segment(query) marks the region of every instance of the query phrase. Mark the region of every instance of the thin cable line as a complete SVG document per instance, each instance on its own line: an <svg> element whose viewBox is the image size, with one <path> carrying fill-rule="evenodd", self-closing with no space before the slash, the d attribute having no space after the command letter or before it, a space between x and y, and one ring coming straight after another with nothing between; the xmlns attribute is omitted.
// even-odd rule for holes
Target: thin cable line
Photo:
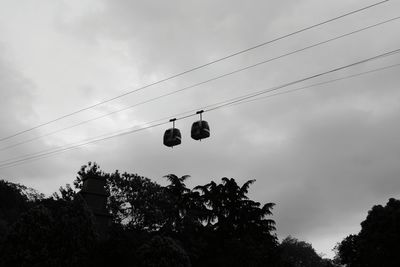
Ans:
<svg viewBox="0 0 400 267"><path fill-rule="evenodd" d="M169 120L172 117L179 117L179 120L194 116L196 116L192 113L202 109L206 109L225 102L216 103L205 106L200 108L194 109L187 111L168 116L138 125L131 126L127 128L122 129L115 132L104 134L98 136L85 139L78 142L73 143L65 145L57 149L61 149L63 148L77 145L82 143L91 141L94 139L103 139L103 138L107 139L111 137L115 137L131 133L141 129L142 128L146 128L150 124L158 123L162 121L168 120L165 124L170 123ZM19 156L5 160L0 161L1 164L8 161L17 160L23 157L30 157L34 155L53 151L55 149L51 148L34 153Z"/></svg>
<svg viewBox="0 0 400 267"><path fill-rule="evenodd" d="M168 120L172 117L176 117L185 118L185 117L188 113L191 114L194 112L200 110L198 109L194 109L192 110L176 114L172 116L169 116L158 119L145 123L138 125L131 126L111 133L103 134L98 136L85 139L78 142L65 145L60 148L74 146L83 142L87 142L92 140L95 139L99 139L110 136L110 135L115 136L123 135L130 132L135 131L138 129L147 127L150 124L152 124L167 120ZM0 161L0 163L3 163L8 161L17 160L21 158L22 157L29 157L33 155L34 154L24 154L26 155L19 156L5 160ZM40 154L52 151L55 149L53 148L48 148L50 149L43 150L39 152L33 153L36 154ZM206 107L210 107L215 105L210 105ZM179 117L182 116L184 117Z"/></svg>
<svg viewBox="0 0 400 267"><path fill-rule="evenodd" d="M390 56L396 54L400 52L400 49L396 49L389 52L383 53L379 55L366 59L350 64L340 67L332 69L328 71L317 74L304 78L294 81L265 90L261 90L257 92L249 94L245 96L236 98L226 103L216 107L207 110L207 112L210 111L239 102L243 100L246 100L252 98L256 96L262 95L269 92L278 90L282 88L290 86L297 83L303 82L307 80L313 79L321 76L339 71L348 68L365 63L371 61Z"/></svg>
<svg viewBox="0 0 400 267"><path fill-rule="evenodd" d="M244 101L233 104L231 105L233 106L257 101L276 96L290 93L310 88L328 84L333 83L340 81L358 77L381 71L386 70L393 68L400 67L400 64L395 64L387 66L384 67L371 70L339 78L306 86L280 92L265 96L258 97L253 99L249 99Z"/></svg>
<svg viewBox="0 0 400 267"><path fill-rule="evenodd" d="M278 86L256 92L254 93L231 99L227 101L219 102L222 104L214 104L209 106L216 106L204 110L204 112L208 112L237 104L242 102L244 103L246 102L242 100L252 99L250 98L257 96L289 86L298 83L324 75L335 72L367 62L399 53L400 49L394 50L350 64L340 67L336 68L317 74ZM170 123L171 122L168 121L129 131L91 140L84 142L77 143L69 146L65 146L48 152L40 152L27 155L20 159L9 162L11 160L5 160L0 162L8 162L6 163L0 164L0 169L16 166L18 163L22 163L24 162L41 158L44 156L51 155L60 152L60 153L66 151L86 145L97 142L133 133L143 130L159 126ZM198 114L191 114L177 118L177 120L180 120L194 116ZM382 68L380 69L387 69L396 66L400 64L394 65ZM361 72L360 74L350 75L349 78L358 76L363 74ZM371 70L364 73L371 73L378 70ZM338 78L331 81L337 81L345 78ZM310 85L303 88L315 86L317 85ZM329 82L323 82L318 84L324 84Z"/></svg>
<svg viewBox="0 0 400 267"><path fill-rule="evenodd" d="M52 151L42 153L35 155L37 154L28 157L3 164L0 165L0 169L6 167L9 165L22 162L33 160L37 158L40 159L41 157L50 155L63 152L81 147L90 144L106 140L112 138L123 136L129 134L135 133L140 131L156 127L169 123L170 122L163 122L161 123L160 123L141 128L137 129L127 132L121 133L114 135L97 139L82 143L63 148L56 149Z"/></svg>
<svg viewBox="0 0 400 267"><path fill-rule="evenodd" d="M400 19L400 16L399 16L375 24L352 31L317 43L296 50L271 58L262 61L242 68L237 69L228 73L223 74L201 82L179 89L156 97L146 100L124 108L114 111L74 124L40 136L29 139L7 146L0 148L0 151L2 151L22 145L37 140L47 137L66 130L70 129L104 118L139 106L145 104L158 100L162 98L176 94L199 86L246 70L283 58L315 47L349 36L372 28L377 27L390 22Z"/></svg>
<svg viewBox="0 0 400 267"><path fill-rule="evenodd" d="M30 128L23 130L2 138L0 138L0 142L22 134L44 126L79 113L123 97L128 95L150 87L167 81L189 73L206 67L208 66L239 55L258 48L269 44L286 38L300 33L323 25L328 23L354 14L368 9L387 2L390 0L384 0L344 14L324 21L301 29L285 35L276 38L245 49L239 51L217 59L196 67L187 70L167 77L154 82L124 93L114 97L101 101L97 103L56 118L52 120L42 123Z"/></svg>

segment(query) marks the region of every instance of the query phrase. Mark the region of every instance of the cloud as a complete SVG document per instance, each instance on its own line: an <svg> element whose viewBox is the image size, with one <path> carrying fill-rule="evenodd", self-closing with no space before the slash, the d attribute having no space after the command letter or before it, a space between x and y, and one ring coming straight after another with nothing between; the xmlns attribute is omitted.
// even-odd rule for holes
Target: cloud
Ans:
<svg viewBox="0 0 400 267"><path fill-rule="evenodd" d="M5 136L14 126L23 127L23 124L33 118L34 114L32 114L32 107L30 103L34 87L30 81L13 68L12 64L5 56L5 49L0 45L0 103L3 112L0 113L2 123L1 132L1 136Z"/></svg>
<svg viewBox="0 0 400 267"><path fill-rule="evenodd" d="M39 121L39 115L35 112L34 103L39 90L34 82L25 76L23 72L19 71L12 57L7 56L9 51L4 46L0 46L0 120L2 124L0 128L0 137L3 138L31 127L33 122ZM46 193L50 193L56 190L65 180L65 173L71 173L69 180L73 179L75 172L83 162L71 160L69 163L74 166L66 166L65 158L62 160L52 158L48 160L46 165L37 164L37 160L22 167L12 168L2 168L0 171L1 179L5 179L39 189ZM16 158L48 149L57 148L56 144L48 144L44 139L26 145L0 151L0 161ZM0 148L6 147L39 135L41 131L35 131L10 139L4 140L0 142Z"/></svg>

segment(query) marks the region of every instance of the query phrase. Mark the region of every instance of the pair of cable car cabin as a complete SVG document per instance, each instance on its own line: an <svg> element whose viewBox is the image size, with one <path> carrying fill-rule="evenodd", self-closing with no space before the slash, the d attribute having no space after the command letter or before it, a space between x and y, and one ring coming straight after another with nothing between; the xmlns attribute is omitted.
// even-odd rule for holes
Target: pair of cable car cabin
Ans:
<svg viewBox="0 0 400 267"><path fill-rule="evenodd" d="M200 120L193 123L191 130L191 137L195 140L199 140L207 138L210 136L210 130L208 122L202 120L202 116L203 110L197 112L195 113L200 115ZM165 146L172 147L181 144L181 134L179 129L175 128L175 124L176 118L169 120L174 123L173 124L173 128L171 128L165 131L163 142Z"/></svg>

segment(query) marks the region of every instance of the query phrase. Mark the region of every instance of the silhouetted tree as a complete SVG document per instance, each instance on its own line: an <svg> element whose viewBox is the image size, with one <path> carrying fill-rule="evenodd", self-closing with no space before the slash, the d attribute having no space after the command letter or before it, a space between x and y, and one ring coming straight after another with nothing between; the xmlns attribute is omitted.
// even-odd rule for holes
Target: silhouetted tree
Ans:
<svg viewBox="0 0 400 267"><path fill-rule="evenodd" d="M335 259L337 262L349 265L351 267L360 266L362 266L356 263L362 261L359 259L358 250L358 236L353 234L348 236L339 243L335 248L336 252L336 256Z"/></svg>
<svg viewBox="0 0 400 267"><path fill-rule="evenodd" d="M20 214L26 211L28 207L28 200L27 196L22 193L21 188L18 184L16 184L2 180L0 180L0 220L4 224L11 224L19 218Z"/></svg>
<svg viewBox="0 0 400 267"><path fill-rule="evenodd" d="M245 234L254 234L255 238L261 234L268 234L275 229L275 222L265 217L272 214L271 210L275 204L267 203L261 207L261 204L248 199L247 195L249 187L256 180L249 180L240 187L234 179L222 178L222 183L218 185L214 182L208 184L203 186L197 186L194 190L200 190L203 194L203 200L209 209L207 213L207 224L215 230L226 236L232 236Z"/></svg>
<svg viewBox="0 0 400 267"><path fill-rule="evenodd" d="M20 214L26 211L30 203L32 203L36 201L44 198L43 194L38 193L37 191L31 188L15 183L9 182L4 180L0 180L0 220L4 220L8 223L12 223L19 218Z"/></svg>
<svg viewBox="0 0 400 267"><path fill-rule="evenodd" d="M297 239L289 236L284 239L280 245L280 247L282 262L283 267L327 267L334 266L332 262L328 259L324 259L316 253L311 244Z"/></svg>
<svg viewBox="0 0 400 267"><path fill-rule="evenodd" d="M55 200L62 200L69 201L73 201L76 196L77 193L71 188L70 184L66 184L66 186L64 187L60 187L59 189L59 193L53 193L53 195L52 195Z"/></svg>
<svg viewBox="0 0 400 267"><path fill-rule="evenodd" d="M266 216L271 215L271 210L274 204L270 203L261 206L260 203L248 199L247 195L249 187L255 180L248 181L241 186L238 185L234 179L222 178L222 184L217 184L212 182L203 186L198 186L194 189L202 192L201 196L207 208L207 218L204 222L206 228L204 236L207 242L206 253L204 253L203 260L199 266L273 266L278 263L277 241L276 236L271 233L275 228L275 223L272 219L267 219Z"/></svg>
<svg viewBox="0 0 400 267"><path fill-rule="evenodd" d="M149 231L153 231L157 230L165 224L167 220L166 209L170 207L170 203L164 188L147 178L134 174L123 173L122 175L117 171L107 177L107 190L109 191L110 195L108 203L111 212L116 223L122 223L126 226Z"/></svg>
<svg viewBox="0 0 400 267"><path fill-rule="evenodd" d="M171 207L169 211L167 223L163 230L166 230L168 232L182 233L184 225L184 221L189 221L195 224L195 220L187 219L192 214L189 209L190 209L190 201L197 201L191 197L191 190L187 188L184 182L191 176L187 175L180 177L173 174L163 176L168 179L170 183L165 189L166 193L168 194Z"/></svg>
<svg viewBox="0 0 400 267"><path fill-rule="evenodd" d="M248 189L255 180L250 180L239 186L234 179L223 178L220 184L214 182L191 189L185 185L188 175L180 177L173 174L165 176L170 183L166 186L161 186L147 178L134 174L114 172L110 174L103 172L97 164L90 162L80 168L72 189L70 185L61 188L48 199L44 199L34 192L17 187L7 186L18 204L18 198L23 205L15 218L12 226L0 219L0 232L8 232L0 252L8 256L1 259L3 266L71 266L82 265L149 266L279 266L278 242L274 232L276 223L267 217L272 215L273 203L261 204L248 198ZM79 193L86 178L101 178L106 180L105 190L109 193L107 208L114 218L107 238L97 238L92 215ZM34 203L26 208L24 203ZM13 217L12 213L4 217Z"/></svg>
<svg viewBox="0 0 400 267"><path fill-rule="evenodd" d="M153 231L157 230L165 224L168 218L166 210L171 208L171 204L164 188L145 177L134 174L125 173L121 174L118 170L110 174L102 172L98 164L89 162L88 164L82 166L74 182L75 188L82 189L83 180L91 176L101 177L106 179L106 190L109 194L107 206L115 224L122 224L127 227L149 231ZM61 195L70 194L71 189L65 188L60 188Z"/></svg>
<svg viewBox="0 0 400 267"><path fill-rule="evenodd" d="M40 201L40 203L22 215L19 220L14 223L10 229L0 253L2 256L0 260L2 266L78 266L89 262L91 250L97 239L92 220L91 214L87 209L83 200L77 198L73 201L69 201L48 199Z"/></svg>
<svg viewBox="0 0 400 267"><path fill-rule="evenodd" d="M361 231L356 235L351 235L345 238L337 247L337 256L340 262L349 267L374 267L383 266L388 267L395 266L399 266L400 258L400 242L400 200L390 198L385 207L378 205L374 206L368 213L366 220L361 223Z"/></svg>
<svg viewBox="0 0 400 267"><path fill-rule="evenodd" d="M7 233L9 228L13 223L19 219L19 217L31 207L35 201L42 199L44 196L33 189L16 183L9 182L4 180L0 180L0 247Z"/></svg>

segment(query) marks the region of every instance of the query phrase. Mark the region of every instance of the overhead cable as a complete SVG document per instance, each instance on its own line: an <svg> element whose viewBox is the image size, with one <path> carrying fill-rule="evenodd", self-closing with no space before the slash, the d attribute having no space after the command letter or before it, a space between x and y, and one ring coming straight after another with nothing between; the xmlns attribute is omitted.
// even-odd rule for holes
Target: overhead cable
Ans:
<svg viewBox="0 0 400 267"><path fill-rule="evenodd" d="M22 134L39 128L63 119L82 112L104 104L131 94L153 86L184 75L206 67L211 65L225 60L250 51L275 42L286 38L320 26L366 10L375 7L384 3L388 2L390 0L384 0L358 9L341 15L318 23L281 36L265 42L256 45L230 54L184 71L167 77L135 89L131 90L119 95L101 101L96 103L61 116L43 123L39 124L35 126L15 133L4 137L0 139L0 141L8 140L9 139Z"/></svg>
<svg viewBox="0 0 400 267"><path fill-rule="evenodd" d="M346 65L300 79L287 83L267 89L248 94L215 104L211 105L212 107L203 110L204 112L208 112L234 105L242 102L244 103L248 100L258 96L290 86L299 83L325 75L340 71L348 68L385 57L400 53L400 49L397 49L372 57ZM70 150L105 140L130 134L169 123L169 121L162 122L145 126L141 128L137 128L133 130L120 133L90 140L87 141L69 145L49 151L43 151L23 156L17 159L11 159L0 161L0 169L16 166L18 164L28 161L38 159ZM180 117L176 119L180 120L198 115L196 114L191 114ZM318 84L327 84L327 83L345 79L346 78L340 78ZM380 68L382 70L400 65L399 63L391 66ZM348 78L359 76L365 74L360 72L359 74L351 75ZM316 84L303 87L302 89L318 85ZM367 73L371 73L380 69L364 72Z"/></svg>
<svg viewBox="0 0 400 267"><path fill-rule="evenodd" d="M355 30L332 38L298 49L292 51L281 55L264 60L260 62L243 67L235 70L209 79L168 93L157 96L141 102L136 103L127 107L117 110L92 118L69 126L32 138L16 143L6 146L0 148L0 151L3 151L12 148L35 141L55 134L60 132L80 126L106 117L125 111L132 109L141 105L145 104L194 88L232 75L256 67L303 51L328 43L351 35L397 20L399 20L400 16L399 16L378 23Z"/></svg>

